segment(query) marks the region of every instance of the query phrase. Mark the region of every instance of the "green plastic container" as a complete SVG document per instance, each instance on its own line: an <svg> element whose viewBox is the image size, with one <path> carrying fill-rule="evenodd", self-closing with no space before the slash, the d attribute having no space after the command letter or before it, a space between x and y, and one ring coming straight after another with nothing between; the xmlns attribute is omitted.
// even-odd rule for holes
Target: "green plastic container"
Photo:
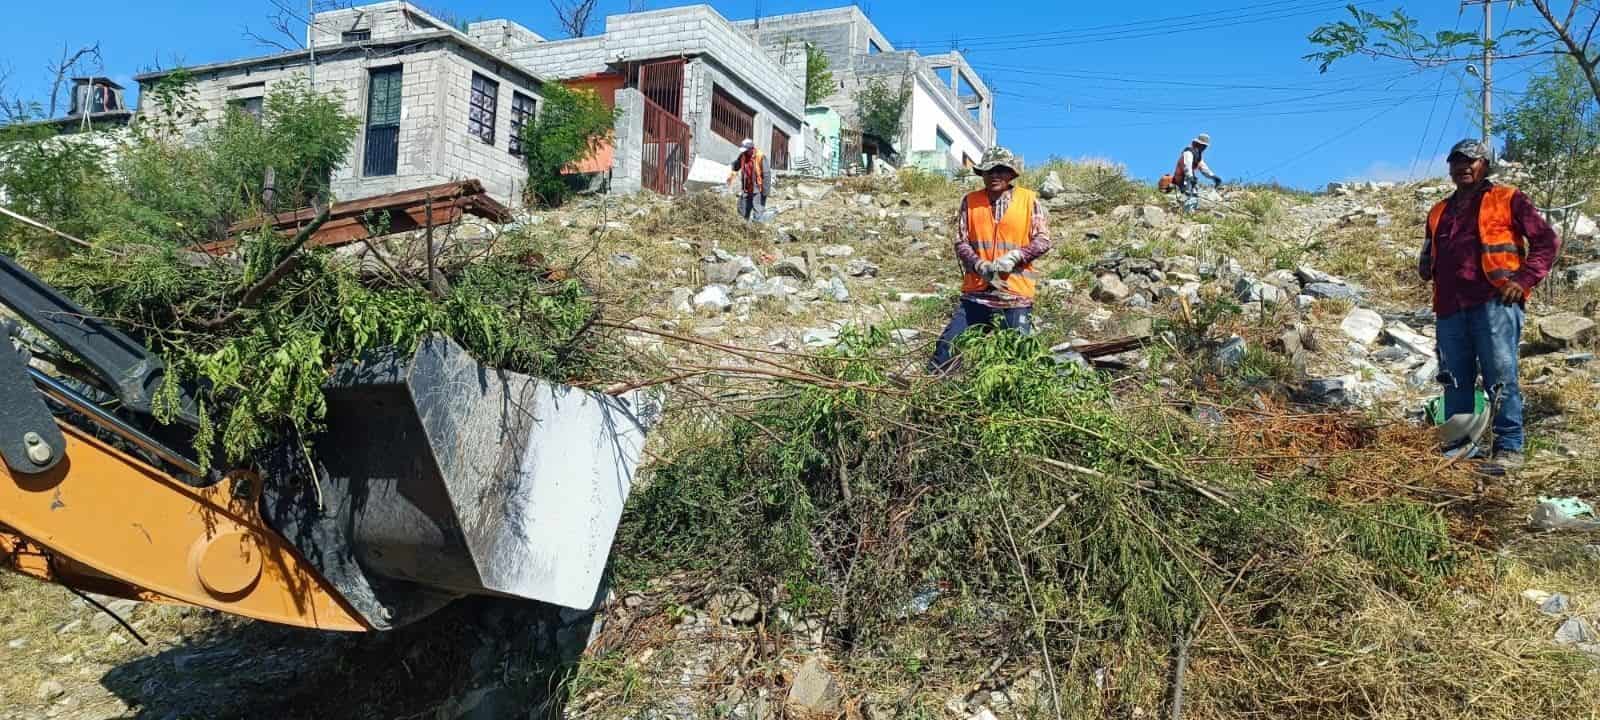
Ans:
<svg viewBox="0 0 1600 720"><path fill-rule="evenodd" d="M1427 416L1434 426L1442 425L1447 419L1444 414L1444 401L1442 395L1431 398L1426 405ZM1485 390L1479 389L1475 395L1475 407L1474 412L1484 412L1488 404L1488 398Z"/></svg>

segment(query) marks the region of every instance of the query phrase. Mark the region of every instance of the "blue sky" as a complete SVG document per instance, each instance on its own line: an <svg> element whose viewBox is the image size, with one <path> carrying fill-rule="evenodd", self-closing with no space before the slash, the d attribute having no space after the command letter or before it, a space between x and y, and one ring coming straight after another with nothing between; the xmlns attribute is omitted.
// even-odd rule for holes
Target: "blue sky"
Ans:
<svg viewBox="0 0 1600 720"><path fill-rule="evenodd" d="M1343 16L1345 0L1225 0L1128 4L1050 0L990 4L941 0L874 0L860 5L898 48L940 52L960 47L995 91L1001 142L1035 161L1050 155L1109 158L1147 179L1168 171L1179 149L1198 131L1210 132L1214 140L1207 162L1227 180L1273 181L1310 188L1338 178L1403 179L1439 170L1441 153L1456 139L1478 134L1479 82L1457 68L1421 71L1401 63L1351 59L1323 74L1301 57L1312 49L1305 37L1317 24ZM15 3L0 31L0 69L10 67L9 93L38 98L49 94L45 66L66 45L101 42L105 75L125 80L141 70L276 52L242 36L246 26L265 32L270 5L264 0L213 2L80 0L70 5ZM553 14L545 0L511 3L488 0L432 0L420 3L469 19L506 17L551 37L559 36ZM1480 9L1458 16L1454 0L1356 2L1366 9L1383 12L1399 6L1420 19L1422 29L1482 27ZM738 19L838 6L826 0L741 0L711 3L725 16ZM1497 109L1514 102L1529 75L1548 65L1543 59L1497 61L1495 68ZM1497 8L1496 29L1534 22L1531 8ZM625 12L632 5L659 8L688 2L601 0L598 14Z"/></svg>

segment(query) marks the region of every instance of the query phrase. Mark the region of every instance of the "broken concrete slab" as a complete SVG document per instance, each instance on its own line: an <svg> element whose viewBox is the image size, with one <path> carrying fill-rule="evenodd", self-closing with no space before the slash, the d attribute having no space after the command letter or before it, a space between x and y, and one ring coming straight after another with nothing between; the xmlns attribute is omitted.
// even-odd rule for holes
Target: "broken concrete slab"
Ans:
<svg viewBox="0 0 1600 720"><path fill-rule="evenodd" d="M1384 321L1381 315L1372 310L1364 308L1355 308L1348 313L1340 325L1342 331L1349 337L1364 345L1372 343L1378 338L1384 326Z"/></svg>

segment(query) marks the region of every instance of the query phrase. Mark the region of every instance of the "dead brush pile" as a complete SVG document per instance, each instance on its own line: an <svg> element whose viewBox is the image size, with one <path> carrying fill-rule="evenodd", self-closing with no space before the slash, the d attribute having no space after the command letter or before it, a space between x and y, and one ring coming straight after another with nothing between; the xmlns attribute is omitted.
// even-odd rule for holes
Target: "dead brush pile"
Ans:
<svg viewBox="0 0 1600 720"><path fill-rule="evenodd" d="M1006 333L964 339L965 371L942 381L890 381L881 334L849 334L837 354L805 362L804 370L834 380L830 386L794 382L776 395L679 428L620 530L615 557L623 587L666 576L709 589L741 587L826 623L826 642L858 704L894 716L936 715L978 681L987 692L1039 671L1025 702L1042 717L1137 717L1165 711L1183 686L1188 717L1568 717L1591 710L1596 676L1575 673L1582 656L1545 647L1543 634L1504 616L1515 597L1499 592L1468 605L1452 589L1466 585L1495 587L1483 555L1451 539L1451 519L1422 492L1358 493L1342 469L1351 463L1312 463L1316 455L1343 455L1384 473L1374 442L1386 432L1346 420L1308 420L1327 440L1302 439L1290 416L1258 423L1253 437L1219 441L1168 414L1119 409L1105 381L1086 371L1058 368L1038 341ZM769 609L763 633L790 630ZM630 698L640 698L641 676L629 672ZM1407 449L1383 460L1398 469L1408 461ZM912 599L937 597L924 613ZM1260 463L1279 454L1284 465Z"/></svg>

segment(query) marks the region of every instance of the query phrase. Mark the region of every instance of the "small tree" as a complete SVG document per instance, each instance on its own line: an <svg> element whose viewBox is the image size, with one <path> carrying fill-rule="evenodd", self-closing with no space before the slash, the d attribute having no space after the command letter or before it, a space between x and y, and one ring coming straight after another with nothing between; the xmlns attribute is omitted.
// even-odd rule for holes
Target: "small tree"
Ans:
<svg viewBox="0 0 1600 720"><path fill-rule="evenodd" d="M806 56L806 105L813 105L818 104L832 93L834 84L834 77L830 68L830 62L827 56L813 44L807 42L805 46Z"/></svg>
<svg viewBox="0 0 1600 720"><path fill-rule="evenodd" d="M572 192L562 175L563 170L590 157L611 137L617 112L607 107L602 99L593 91L582 89L571 89L555 83L544 85L542 106L535 120L524 125L521 146L528 173L527 193L532 202L547 207L559 206Z"/></svg>
<svg viewBox="0 0 1600 720"><path fill-rule="evenodd" d="M1524 97L1504 115L1496 128L1506 137L1505 158L1523 163L1530 176L1523 188L1538 206L1553 208L1583 202L1600 184L1600 103L1596 102L1581 68L1574 60L1563 59L1552 72L1539 75L1530 80ZM1562 219L1569 234L1577 214L1567 213Z"/></svg>
<svg viewBox="0 0 1600 720"><path fill-rule="evenodd" d="M911 84L904 78L897 88L890 86L884 79L875 77L867 80L856 93L858 120L862 132L894 142L898 142L903 116L911 97Z"/></svg>

